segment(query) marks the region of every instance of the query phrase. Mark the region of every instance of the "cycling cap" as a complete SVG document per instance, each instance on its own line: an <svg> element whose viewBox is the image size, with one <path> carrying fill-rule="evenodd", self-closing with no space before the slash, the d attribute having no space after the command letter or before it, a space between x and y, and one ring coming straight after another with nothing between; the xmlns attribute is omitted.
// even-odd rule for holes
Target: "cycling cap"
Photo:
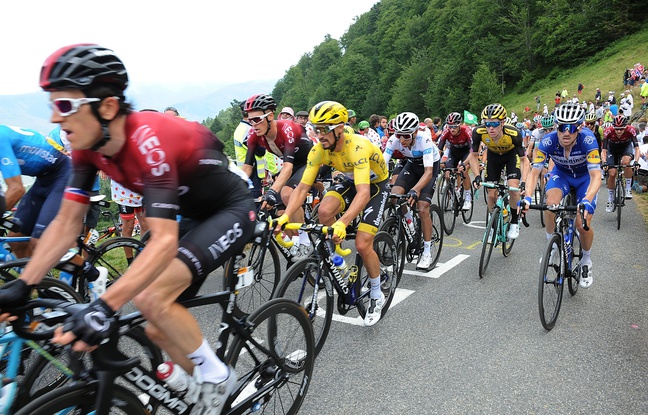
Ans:
<svg viewBox="0 0 648 415"><path fill-rule="evenodd" d="M298 117L302 116L304 117L308 117L308 112L306 111L300 110L302 111L298 111L295 115Z"/></svg>
<svg viewBox="0 0 648 415"><path fill-rule="evenodd" d="M618 114L620 115L615 116L613 120L613 125L615 128L626 127L628 122L628 117L624 116L626 115Z"/></svg>
<svg viewBox="0 0 648 415"><path fill-rule="evenodd" d="M588 112L585 117L585 121L588 122L593 122L597 120L598 118L595 112Z"/></svg>
<svg viewBox="0 0 648 415"><path fill-rule="evenodd" d="M361 130L365 129L370 127L370 125L368 121L363 120L358 124L358 128Z"/></svg>
<svg viewBox="0 0 648 415"><path fill-rule="evenodd" d="M411 112L403 112L396 117L394 123L394 130L399 133L415 133L418 129L419 123L419 119L417 115Z"/></svg>
<svg viewBox="0 0 648 415"><path fill-rule="evenodd" d="M456 112L451 112L446 118L445 122L449 125L457 125L462 123L463 119L462 115L460 113Z"/></svg>
<svg viewBox="0 0 648 415"><path fill-rule="evenodd" d="M122 61L115 55L113 51L95 44L74 44L59 49L47 58L42 67L40 75L40 85L42 89L49 92L62 89L79 89L84 90L99 84L116 86L119 91L123 92L128 85L128 74Z"/></svg>
<svg viewBox="0 0 648 415"><path fill-rule="evenodd" d="M277 106L275 100L270 95L262 94L257 94L247 99L245 103L244 110L247 112L256 111L254 110L268 111L266 110L274 111Z"/></svg>
<svg viewBox="0 0 648 415"><path fill-rule="evenodd" d="M341 104L334 101L322 101L314 106L310 111L310 121L314 124L342 124L348 122L348 110Z"/></svg>
<svg viewBox="0 0 648 415"><path fill-rule="evenodd" d="M559 105L559 107L554 111L555 120L559 124L582 123L584 120L585 113L585 109L580 106L580 104L570 103Z"/></svg>
<svg viewBox="0 0 648 415"><path fill-rule="evenodd" d="M552 115L546 115L548 116L543 116L540 121L542 127L545 128L552 128L554 125L554 116Z"/></svg>
<svg viewBox="0 0 648 415"><path fill-rule="evenodd" d="M505 120L507 117L507 111L502 105L498 103L494 103L489 105L484 108L481 114L481 119L496 119Z"/></svg>

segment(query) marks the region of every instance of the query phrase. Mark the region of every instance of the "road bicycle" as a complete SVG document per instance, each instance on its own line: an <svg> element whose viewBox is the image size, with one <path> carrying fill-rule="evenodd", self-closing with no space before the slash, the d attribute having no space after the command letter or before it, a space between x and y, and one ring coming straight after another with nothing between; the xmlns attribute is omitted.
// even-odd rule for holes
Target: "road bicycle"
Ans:
<svg viewBox="0 0 648 415"><path fill-rule="evenodd" d="M535 205L540 205L544 204L545 200L545 193L546 179L543 174L537 181L533 196L533 201ZM540 210L540 219L542 227L545 227L544 216L544 212Z"/></svg>
<svg viewBox="0 0 648 415"><path fill-rule="evenodd" d="M236 370L237 385L225 404L222 414L228 415L250 413L296 414L305 397L312 378L315 354L315 348L312 327L302 307L289 299L274 299L264 304L250 315L239 315L234 310L236 296L233 287L222 292L199 296L181 303L188 308L217 304L222 308L223 314L215 350L219 358ZM76 382L59 387L39 397L18 411L16 415L48 415L64 413L103 415L112 414L142 415L151 413L151 407L162 408L172 414L185 414L191 411L193 404L184 401L180 395L156 377L155 368L149 369L138 366L139 357L128 358L116 348L121 334L145 323L138 311L118 318L118 329L90 355L90 366L85 377ZM53 308L62 316L59 321L78 310L78 306L58 300L30 300L26 306L7 310L21 317L12 324L15 332L22 337L34 340L45 340L52 338L53 328L49 323L37 331L28 330L22 315L27 311L43 307ZM120 375L127 385L115 385L114 380ZM145 406L137 395L146 395L149 401Z"/></svg>
<svg viewBox="0 0 648 415"><path fill-rule="evenodd" d="M275 298L289 298L295 300L304 307L314 330L316 354L320 352L328 335L333 315L333 305L335 293L337 293L337 312L344 316L355 307L361 317L365 317L370 301L370 277L362 273L363 265L361 256L356 253L355 264L349 264L348 278L344 277L331 260L335 252L342 256L350 255L351 249L343 250L338 245L333 249L331 240L326 238L331 228L320 224L287 223L284 228L308 232L315 236L314 251L313 256L301 260L292 265L280 282L273 296ZM374 240L374 249L380 261L381 289L386 298L381 313L381 318L385 316L393 299L402 271L400 267L401 262L395 242L389 234L383 231L376 234Z"/></svg>
<svg viewBox="0 0 648 415"><path fill-rule="evenodd" d="M444 168L442 171L450 173L442 190L442 201L440 205L443 213L443 227L447 235L451 235L454 229L456 220L460 212L464 223L470 223L473 214L474 206L474 198L475 194L472 185L470 189L471 199L470 209L463 211L463 206L466 199L463 186L465 175L463 169L453 168Z"/></svg>
<svg viewBox="0 0 648 415"><path fill-rule="evenodd" d="M502 252L505 257L509 255L515 240L508 238L507 233L509 228L511 215L511 207L509 203L509 196L508 191L518 192L519 188L507 186L509 185L493 182L483 182L482 186L496 189L498 193L497 199L489 216L482 242L482 247L479 265L479 277L483 279L490 260L493 248L500 244L502 245Z"/></svg>
<svg viewBox="0 0 648 415"><path fill-rule="evenodd" d="M616 164L614 165L606 165L606 175L608 175L610 169L616 169L617 172L615 180L614 201L613 199L614 205L613 212L616 212L617 231L620 229L621 221L621 215L622 209L625 205L626 196L626 192L625 190L626 186L625 182L624 169L632 166L628 164Z"/></svg>
<svg viewBox="0 0 648 415"><path fill-rule="evenodd" d="M423 234L421 228L421 221L417 207L410 207L408 201L409 195L389 194L390 202L386 207L387 213L386 218L380 226L379 231L384 231L391 235L395 243L400 261L397 265L400 272L398 277L401 278L405 262L413 262L422 254L424 247ZM443 217L441 214L441 210L437 205L431 204L429 209L432 222L431 252L433 260L429 269L433 269L438 261L443 245L444 232L443 231ZM408 219L408 213L412 214Z"/></svg>
<svg viewBox="0 0 648 415"><path fill-rule="evenodd" d="M577 293L582 272L581 264L582 252L579 233L575 227L576 212L580 213L584 230L589 229L584 217L584 209L575 205L575 191L573 190L563 199L559 205L530 205L529 208L540 210L543 214L546 209L555 213L555 230L545 248L540 267L538 291L538 303L540 320L543 327L549 331L554 327L559 314L562 301L564 282L567 281L569 293L573 296ZM551 254L554 249L558 249L559 258L552 258ZM523 223L528 226L525 218L523 216Z"/></svg>

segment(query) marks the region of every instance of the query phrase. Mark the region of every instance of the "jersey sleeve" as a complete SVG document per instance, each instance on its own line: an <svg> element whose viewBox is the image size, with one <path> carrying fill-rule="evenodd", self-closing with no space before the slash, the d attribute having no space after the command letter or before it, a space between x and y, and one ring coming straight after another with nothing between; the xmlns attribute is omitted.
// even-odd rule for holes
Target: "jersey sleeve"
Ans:
<svg viewBox="0 0 648 415"><path fill-rule="evenodd" d="M436 160L440 158L436 147L432 141L431 136L426 136L423 141L423 146L422 150L423 154L423 163L424 167L433 167Z"/></svg>
<svg viewBox="0 0 648 415"><path fill-rule="evenodd" d="M10 178L21 175L21 169L12 147L11 141L8 137L4 137L0 139L0 171L4 179Z"/></svg>
<svg viewBox="0 0 648 415"><path fill-rule="evenodd" d="M548 161L548 156L550 149L553 144L553 142L549 136L550 135L545 135L545 137L539 142L534 154L533 164L533 168L541 170L544 168L544 164Z"/></svg>
<svg viewBox="0 0 648 415"><path fill-rule="evenodd" d="M284 142L283 157L283 163L295 163L295 152L297 140L301 140L301 129L297 130L296 128L293 128L292 123L284 123L281 127L282 131L285 136Z"/></svg>
<svg viewBox="0 0 648 415"><path fill-rule="evenodd" d="M257 140L258 139L254 131L250 131L250 132L247 138L247 152L246 152L244 164L254 165L255 159L255 151L258 145Z"/></svg>

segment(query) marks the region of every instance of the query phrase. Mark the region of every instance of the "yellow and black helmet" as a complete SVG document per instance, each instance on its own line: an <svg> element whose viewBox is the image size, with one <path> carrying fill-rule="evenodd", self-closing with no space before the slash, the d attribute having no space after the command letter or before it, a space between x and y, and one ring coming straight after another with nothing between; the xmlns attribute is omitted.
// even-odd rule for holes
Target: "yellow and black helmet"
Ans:
<svg viewBox="0 0 648 415"><path fill-rule="evenodd" d="M321 124L329 124L334 125L347 123L348 119L348 112L346 108L338 102L332 101L322 101L314 106L310 111L309 116L310 122L316 125Z"/></svg>
<svg viewBox="0 0 648 415"><path fill-rule="evenodd" d="M502 105L498 103L494 103L486 106L483 110L481 114L481 119L498 119L503 120L507 118L507 113L506 109Z"/></svg>

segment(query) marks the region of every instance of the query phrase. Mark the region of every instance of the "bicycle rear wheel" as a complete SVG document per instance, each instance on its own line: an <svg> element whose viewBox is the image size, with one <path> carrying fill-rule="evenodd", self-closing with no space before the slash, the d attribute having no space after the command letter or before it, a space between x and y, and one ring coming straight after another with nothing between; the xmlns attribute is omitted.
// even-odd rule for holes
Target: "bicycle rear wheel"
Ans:
<svg viewBox="0 0 648 415"><path fill-rule="evenodd" d="M580 261L582 257L582 249L578 232L574 231L573 235L572 246L572 250L573 254L572 258L571 271L570 275L567 281L568 283L568 288L569 292L572 296L576 294L578 290L581 273Z"/></svg>
<svg viewBox="0 0 648 415"><path fill-rule="evenodd" d="M373 247L379 258L380 266L381 290L386 298L381 313L381 319L385 316L391 304L402 273L402 269L397 269L400 262L393 238L386 232L378 232L374 238ZM370 301L370 297L368 294L359 299L358 304L358 312L364 320ZM361 284L361 289L362 293L370 289L370 279L368 275L364 275Z"/></svg>
<svg viewBox="0 0 648 415"><path fill-rule="evenodd" d="M404 230L400 225L402 222L398 216L391 216L381 224L378 231L385 231L392 237L396 244L396 252L400 261L398 265L400 271L399 278L402 274L404 267L406 256L406 246L407 244L405 239Z"/></svg>
<svg viewBox="0 0 648 415"><path fill-rule="evenodd" d="M625 192L623 186L623 181L617 181L616 184L615 198L616 212L617 230L621 229L620 228L621 222L621 216L622 208L624 204L625 196ZM622 174L622 171L617 171L618 175Z"/></svg>
<svg viewBox="0 0 648 415"><path fill-rule="evenodd" d="M549 264L553 246L555 243L560 252L560 262L564 261L561 235L557 234L553 234L546 246L542 260L540 269L538 291L538 303L540 320L543 327L547 330L551 330L555 324L559 314L562 299L564 278L561 274L561 264L553 265Z"/></svg>
<svg viewBox="0 0 648 415"><path fill-rule="evenodd" d="M494 206L492 211L488 220L483 240L479 266L479 277L483 279L490 260L493 248L495 246L499 230L499 226L500 210L498 206Z"/></svg>
<svg viewBox="0 0 648 415"><path fill-rule="evenodd" d="M277 298L266 303L248 318L249 327L254 327L253 337L262 347L270 349L268 353L256 347L249 341L238 336L234 340L225 359L226 363L235 368L238 379L237 386L225 405L225 412L230 408L241 413L253 412L279 414L296 414L304 399L312 379L315 355L315 345L311 323L301 307L293 301Z"/></svg>
<svg viewBox="0 0 648 415"><path fill-rule="evenodd" d="M443 189L443 193L442 202L440 206L443 213L444 220L443 221L443 227L447 235L451 235L454 229L456 218L455 209L457 202L455 199L454 186L449 184Z"/></svg>
<svg viewBox="0 0 648 415"><path fill-rule="evenodd" d="M473 214L475 201L474 198L474 190L471 185L470 190L470 194L471 202L470 209L468 210L464 210L462 209L461 211L463 222L467 224L471 222Z"/></svg>
<svg viewBox="0 0 648 415"><path fill-rule="evenodd" d="M287 273L278 284L273 298L288 298L303 306L311 322L315 340L315 354L319 353L325 342L331 325L334 303L333 285L327 268L315 258L304 258L291 266ZM319 284L314 289L319 276Z"/></svg>
<svg viewBox="0 0 648 415"><path fill-rule="evenodd" d="M541 183L543 179L539 178L537 183L536 186L534 194L534 204L544 204L544 187ZM543 210L539 210L540 215L540 219L542 227L545 227L544 216L545 211Z"/></svg>
<svg viewBox="0 0 648 415"><path fill-rule="evenodd" d="M64 386L53 390L28 404L16 413L16 415L50 415L61 414L90 415L96 413L96 403L98 382L89 383L80 382L78 383ZM148 415L149 413L144 407L142 403L135 395L126 389L118 385L114 385L110 391L111 399L110 415Z"/></svg>
<svg viewBox="0 0 648 415"><path fill-rule="evenodd" d="M430 250L433 260L430 269L433 269L436 265L440 256L443 245L444 234L443 229L443 218L440 207L436 205L431 204L429 208L430 215L432 222L431 247Z"/></svg>
<svg viewBox="0 0 648 415"><path fill-rule="evenodd" d="M251 280L246 281L246 285L238 288L237 292L235 310L235 315L249 314L255 310L270 299L281 277L281 266L279 256L275 247L270 241L263 245L252 242L246 245L242 253L231 258L225 265L225 274L223 279L224 289L234 288L238 286L241 281L239 274L243 275L247 272L252 272ZM244 276L241 280L247 280Z"/></svg>
<svg viewBox="0 0 648 415"><path fill-rule="evenodd" d="M100 266L108 269L108 278L107 285L109 286L126 272L129 266L127 256L134 258L144 249L145 244L138 239L130 237L117 237L111 239L97 247L95 251L91 253L88 262L94 266Z"/></svg>

